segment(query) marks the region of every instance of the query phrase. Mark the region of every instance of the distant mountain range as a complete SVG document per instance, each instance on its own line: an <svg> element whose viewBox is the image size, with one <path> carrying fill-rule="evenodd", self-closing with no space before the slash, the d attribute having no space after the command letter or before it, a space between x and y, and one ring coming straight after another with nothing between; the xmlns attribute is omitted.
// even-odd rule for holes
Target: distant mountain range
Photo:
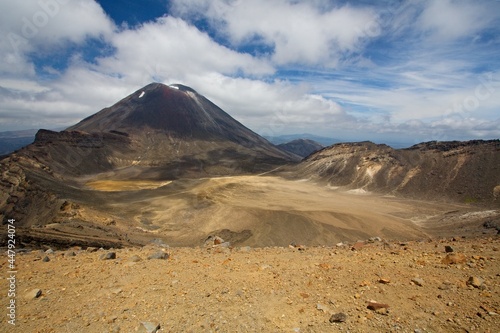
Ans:
<svg viewBox="0 0 500 333"><path fill-rule="evenodd" d="M12 131L0 132L0 155L6 155L32 143L35 139L38 129L27 129L29 130ZM332 144L341 142L341 140L313 135L305 133L306 134L294 134L271 137L265 136L266 139L275 145L279 146L285 144L291 143L296 140L313 141L319 144L323 147L328 146ZM58 129L54 129L54 131L60 131L65 129L63 127ZM309 155L296 154L302 157ZM295 145L298 143L296 142L291 145Z"/></svg>
<svg viewBox="0 0 500 333"><path fill-rule="evenodd" d="M301 134L291 134L275 136L263 136L269 141L276 145L288 143L299 139L315 141L323 146L329 146L336 143L342 142L342 140L326 137L314 135L306 133Z"/></svg>
<svg viewBox="0 0 500 333"><path fill-rule="evenodd" d="M296 139L286 143L276 145L281 149L297 155L302 157L306 157L315 152L325 147L317 142L312 140L306 139Z"/></svg>
<svg viewBox="0 0 500 333"><path fill-rule="evenodd" d="M25 146L33 142L34 141L37 130L33 129L28 129L30 130L12 131L4 132L0 132L0 156L8 154Z"/></svg>

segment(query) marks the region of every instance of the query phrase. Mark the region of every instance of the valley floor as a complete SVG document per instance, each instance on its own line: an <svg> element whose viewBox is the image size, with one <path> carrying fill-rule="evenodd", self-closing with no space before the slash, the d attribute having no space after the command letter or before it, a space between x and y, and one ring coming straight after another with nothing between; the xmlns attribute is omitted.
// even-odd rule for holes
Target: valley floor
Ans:
<svg viewBox="0 0 500 333"><path fill-rule="evenodd" d="M225 232L223 238L235 246L263 247L268 246L286 246L293 241L310 246L333 245L339 242L380 237L387 240L423 240L436 237L461 236L476 236L496 231L482 227L487 220L493 221L490 229L494 229L500 218L500 210L458 203L415 200L369 193L360 189L356 191L330 187L307 180L290 180L275 176L240 176L162 181L95 179L85 179L79 189L72 189L72 193L62 205L57 217L51 221L20 230L19 235L38 240L43 244L50 244L52 239L75 239L81 242L67 243L72 245L115 246L143 245L152 239L159 238L172 246L200 246L208 236Z"/></svg>
<svg viewBox="0 0 500 333"><path fill-rule="evenodd" d="M421 242L413 241L403 243L376 241L356 246L356 251L346 245L322 247L274 247L254 248L245 246L236 248L213 246L190 248L170 248L161 243L132 248L113 250L72 248L64 251L37 250L17 254L16 326L12 327L2 320L0 332L155 332L142 327L144 322L153 327L160 327L156 332L497 332L500 325L500 237L447 239ZM389 305L387 309L369 310L367 301L375 301ZM329 318L338 313L345 313L344 322L331 323ZM0 294L7 295L8 286L5 278L0 285ZM152 255L157 255L168 253L167 259L147 259ZM102 260L111 251L116 254L116 259ZM6 259L1 262L2 273L8 271ZM445 245L451 246L454 253L445 253ZM6 298L2 297L2 310L6 312Z"/></svg>

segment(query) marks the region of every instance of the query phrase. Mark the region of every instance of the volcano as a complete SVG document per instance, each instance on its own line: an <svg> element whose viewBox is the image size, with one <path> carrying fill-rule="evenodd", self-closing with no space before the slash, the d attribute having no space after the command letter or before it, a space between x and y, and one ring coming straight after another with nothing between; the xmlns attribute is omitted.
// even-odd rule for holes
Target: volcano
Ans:
<svg viewBox="0 0 500 333"><path fill-rule="evenodd" d="M95 114L68 128L68 131L77 130L91 133L96 132L117 132L140 135L143 131L161 133L173 137L187 139L219 141L229 141L249 148L262 147L280 155L267 141L238 122L213 103L190 87L178 84L168 86L160 83L152 83L123 99L114 105Z"/></svg>
<svg viewBox="0 0 500 333"><path fill-rule="evenodd" d="M297 160L297 156L279 149L234 119L220 108L191 88L178 84L169 86L158 83L152 83L128 96L110 107L106 108L59 133L43 130L36 135L35 145L44 147L53 160L49 162L59 173L75 175L90 174L112 171L115 178L157 178L172 179L185 176L191 177L221 175L250 172L265 172L285 163Z"/></svg>

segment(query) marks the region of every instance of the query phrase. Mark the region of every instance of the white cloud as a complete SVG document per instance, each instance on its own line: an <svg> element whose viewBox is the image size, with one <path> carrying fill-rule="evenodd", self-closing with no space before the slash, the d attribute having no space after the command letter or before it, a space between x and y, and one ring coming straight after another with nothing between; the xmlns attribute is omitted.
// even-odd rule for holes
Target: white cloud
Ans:
<svg viewBox="0 0 500 333"><path fill-rule="evenodd" d="M198 92L202 93L223 109L229 112L238 120L255 131L268 135L278 135L309 126L324 125L327 118L331 121L341 122L348 117L338 104L321 96L308 93L307 86L297 86L281 81L276 81L268 83L257 80L238 78L232 78L218 74L213 74L202 77L198 76L190 78Z"/></svg>
<svg viewBox="0 0 500 333"><path fill-rule="evenodd" d="M93 0L25 0L21 1L0 1L0 57L4 60L0 65L0 74L14 76L25 75L33 77L35 73L34 65L28 58L29 53L46 54L57 53L59 48L64 47L66 42L77 43L82 43L89 37L105 38L112 35L114 28L113 23L106 15L100 6Z"/></svg>
<svg viewBox="0 0 500 333"><path fill-rule="evenodd" d="M203 15L209 18L215 27L228 37L234 45L240 45L256 38L261 40L266 44L274 48L272 59L278 65L298 63L334 67L345 52L352 52L357 50L359 44L366 36L366 30L377 18L374 10L349 6L335 7L323 12L311 2L284 1L286 0L270 1L261 0L228 2L223 0L209 1L201 0L181 1L174 1L174 9L181 15L186 18Z"/></svg>
<svg viewBox="0 0 500 333"><path fill-rule="evenodd" d="M438 41L449 41L464 37L472 38L479 31L490 24L495 15L490 12L496 8L488 8L485 1L435 0L431 0L426 6L417 23L425 33L430 34L431 39Z"/></svg>
<svg viewBox="0 0 500 333"><path fill-rule="evenodd" d="M15 128L64 126L70 120L75 119L75 114L81 115L89 112L94 104L92 102L79 100L77 91L69 95L64 95L57 88L57 82L39 80L31 56L49 56L56 55L70 45L83 45L88 38L109 39L114 32L114 24L94 0L24 0L22 1L0 1L0 56L3 60L0 64L0 122L7 129ZM80 89L88 82L82 79ZM13 123L9 125L9 118Z"/></svg>
<svg viewBox="0 0 500 333"><path fill-rule="evenodd" d="M34 81L30 80L22 79L18 79L0 78L0 87L3 87L5 89L16 91L32 93L40 93L49 90L46 86L41 85Z"/></svg>
<svg viewBox="0 0 500 333"><path fill-rule="evenodd" d="M111 57L99 59L99 70L110 73L122 73L134 80L141 80L142 84L146 84L152 79L148 76L157 75L164 79L181 78L187 73L196 73L200 75L213 72L228 74L234 74L240 72L250 76L257 75L272 74L274 69L267 61L254 58L250 55L236 52L215 42L206 34L201 32L193 26L189 25L183 20L171 17L163 17L154 22L147 23L135 29L123 31L114 35L112 39L112 43L117 52Z"/></svg>
<svg viewBox="0 0 500 333"><path fill-rule="evenodd" d="M114 29L114 25L99 5L94 0L23 0L22 2L4 1L0 4L0 17L3 23L2 30L18 35L34 47L41 47L43 43L51 46L59 44L65 41L70 41L76 43L80 43L89 37L110 36Z"/></svg>

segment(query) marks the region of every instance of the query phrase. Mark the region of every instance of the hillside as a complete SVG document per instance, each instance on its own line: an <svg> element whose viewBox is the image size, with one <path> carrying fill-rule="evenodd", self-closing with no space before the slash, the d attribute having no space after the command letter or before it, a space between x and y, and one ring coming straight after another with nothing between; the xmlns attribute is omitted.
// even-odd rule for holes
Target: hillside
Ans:
<svg viewBox="0 0 500 333"><path fill-rule="evenodd" d="M285 143L276 146L281 149L299 156L304 158L317 151L325 147L320 144L312 140L306 139L298 139Z"/></svg>
<svg viewBox="0 0 500 333"><path fill-rule="evenodd" d="M317 180L332 186L337 186L347 190L355 190L400 195L405 197L425 199L453 200L464 203L475 203L498 206L500 205L498 194L500 182L500 140L485 141L477 140L465 142L429 142L416 145L406 149L394 149L385 145L379 145L369 142L335 144L311 155L293 170L297 177Z"/></svg>

